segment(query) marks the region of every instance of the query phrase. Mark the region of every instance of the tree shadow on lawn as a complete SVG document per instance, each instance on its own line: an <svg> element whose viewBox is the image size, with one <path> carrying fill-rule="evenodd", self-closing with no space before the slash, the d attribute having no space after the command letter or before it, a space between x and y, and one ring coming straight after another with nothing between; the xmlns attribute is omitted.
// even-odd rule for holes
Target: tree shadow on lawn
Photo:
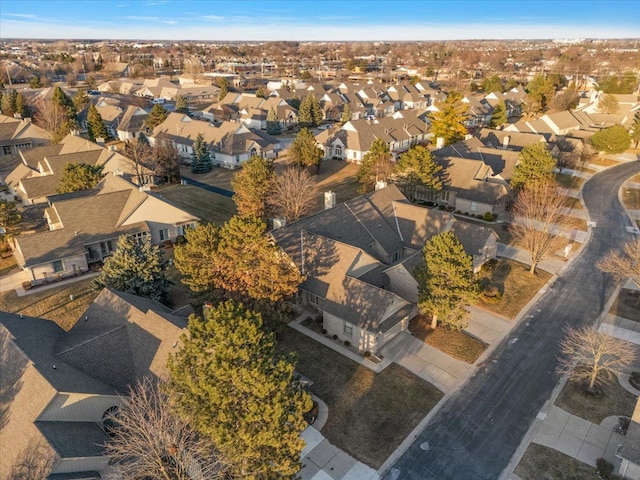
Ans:
<svg viewBox="0 0 640 480"><path fill-rule="evenodd" d="M611 308L610 313L629 320L640 322L640 290L628 289L621 289L617 298Z"/></svg>
<svg viewBox="0 0 640 480"><path fill-rule="evenodd" d="M329 413L328 420L322 430L323 435L334 445L365 464L377 469L444 395L433 386L394 363L378 374L362 366L292 329L287 328L277 336L279 349L288 352L297 352L298 360L296 370L314 382L310 390L328 405Z"/></svg>

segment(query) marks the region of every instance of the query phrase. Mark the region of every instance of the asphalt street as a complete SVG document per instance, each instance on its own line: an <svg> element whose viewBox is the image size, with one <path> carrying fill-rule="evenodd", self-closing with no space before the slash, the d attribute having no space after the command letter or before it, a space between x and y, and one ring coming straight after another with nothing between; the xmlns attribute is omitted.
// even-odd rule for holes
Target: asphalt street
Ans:
<svg viewBox="0 0 640 480"><path fill-rule="evenodd" d="M508 463L538 412L549 397L559 378L557 367L558 344L566 327L594 323L616 286L612 278L598 270L594 264L610 249L617 248L633 237L624 228L631 223L618 200L618 190L623 181L640 171L640 162L632 162L611 168L593 176L583 187L583 195L591 220L596 222L589 242L582 252L558 278L554 285L531 308L527 314L463 388L446 403L406 452L386 474L385 479L445 480L450 479L497 479Z"/></svg>

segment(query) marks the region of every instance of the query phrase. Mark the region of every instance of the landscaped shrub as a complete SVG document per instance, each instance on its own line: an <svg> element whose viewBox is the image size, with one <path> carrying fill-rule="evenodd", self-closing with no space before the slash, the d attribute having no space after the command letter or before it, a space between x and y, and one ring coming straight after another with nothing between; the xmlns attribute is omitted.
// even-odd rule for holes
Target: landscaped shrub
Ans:
<svg viewBox="0 0 640 480"><path fill-rule="evenodd" d="M364 356L368 358L369 357L371 357L371 352L369 351L365 351L364 354Z"/></svg>
<svg viewBox="0 0 640 480"><path fill-rule="evenodd" d="M184 236L182 235L178 235L175 240L175 244L178 245L184 245L186 242L186 240Z"/></svg>
<svg viewBox="0 0 640 480"><path fill-rule="evenodd" d="M335 334L331 337L335 340L339 339L337 338L339 337Z"/></svg>
<svg viewBox="0 0 640 480"><path fill-rule="evenodd" d="M498 297L500 296L500 292L497 286L492 284L488 284L485 288L483 294L485 297L492 298Z"/></svg>
<svg viewBox="0 0 640 480"><path fill-rule="evenodd" d="M459 210L455 210L454 214L455 213L456 214L460 214L463 213Z"/></svg>
<svg viewBox="0 0 640 480"><path fill-rule="evenodd" d="M614 470L614 465L610 462L603 458L598 458L596 461L596 466L598 474L600 474L601 478L608 479Z"/></svg>
<svg viewBox="0 0 640 480"><path fill-rule="evenodd" d="M350 345L350 341L346 340L344 342L344 346L349 347Z"/></svg>
<svg viewBox="0 0 640 480"><path fill-rule="evenodd" d="M164 248L168 249L172 247L173 245L172 241L170 240L165 240L163 243Z"/></svg>
<svg viewBox="0 0 640 480"><path fill-rule="evenodd" d="M324 328L322 328L322 333L325 334L327 333L327 330Z"/></svg>
<svg viewBox="0 0 640 480"><path fill-rule="evenodd" d="M489 212L487 212L483 215L483 219L486 221L492 222L493 221L496 219L497 215L495 215Z"/></svg>

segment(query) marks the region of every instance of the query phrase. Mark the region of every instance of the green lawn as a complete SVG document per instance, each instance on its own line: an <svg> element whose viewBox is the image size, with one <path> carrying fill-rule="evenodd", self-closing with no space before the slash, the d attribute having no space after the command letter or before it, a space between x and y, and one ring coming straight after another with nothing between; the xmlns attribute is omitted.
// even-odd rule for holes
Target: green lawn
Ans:
<svg viewBox="0 0 640 480"><path fill-rule="evenodd" d="M491 284L497 287L501 295L498 301L485 299L481 295L478 305L486 309L497 313L513 320L521 310L551 277L550 273L537 269L535 275L529 274L529 267L523 264L510 259L502 258L497 260L493 260L484 265L479 275L480 282L484 285Z"/></svg>
<svg viewBox="0 0 640 480"><path fill-rule="evenodd" d="M235 202L230 198L190 185L185 186L181 185L173 185L156 190L157 193L179 207L184 209L193 215L198 216L203 222L221 224L225 222L237 213Z"/></svg>
<svg viewBox="0 0 640 480"><path fill-rule="evenodd" d="M568 381L555 403L559 407L577 416L596 424L600 424L604 418L615 415L620 416L631 416L637 399L635 396L626 390L616 381L603 387L602 393L598 395L585 395L582 385L576 382Z"/></svg>
<svg viewBox="0 0 640 480"><path fill-rule="evenodd" d="M285 352L297 352L298 360L296 370L314 382L310 390L328 404L329 418L322 430L323 435L333 444L367 465L377 469L444 395L433 386L403 368L393 364L377 374L298 332L290 328L285 328L278 338L279 348Z"/></svg>
<svg viewBox="0 0 640 480"><path fill-rule="evenodd" d="M556 450L537 444L530 444L514 472L523 480L599 480L596 469Z"/></svg>

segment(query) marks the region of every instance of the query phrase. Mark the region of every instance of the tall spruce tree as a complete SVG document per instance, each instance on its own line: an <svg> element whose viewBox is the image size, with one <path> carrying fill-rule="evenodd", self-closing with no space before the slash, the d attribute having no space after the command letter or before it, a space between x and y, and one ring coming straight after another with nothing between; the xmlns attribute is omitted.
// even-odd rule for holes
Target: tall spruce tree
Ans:
<svg viewBox="0 0 640 480"><path fill-rule="evenodd" d="M507 117L506 108L504 100L500 100L494 108L490 122L490 128L497 128L506 123L508 119Z"/></svg>
<svg viewBox="0 0 640 480"><path fill-rule="evenodd" d="M27 104L24 96L22 92L18 92L15 99L15 113L19 115L21 118L25 118L29 116L29 108Z"/></svg>
<svg viewBox="0 0 640 480"><path fill-rule="evenodd" d="M168 117L168 113L161 104L155 104L151 110L145 122L145 126L150 130L153 130L156 126L161 124Z"/></svg>
<svg viewBox="0 0 640 480"><path fill-rule="evenodd" d="M293 164L301 167L316 166L318 172L325 152L318 146L315 138L310 130L306 128L302 128L297 134L295 139L290 146L288 150L288 154L291 159Z"/></svg>
<svg viewBox="0 0 640 480"><path fill-rule="evenodd" d="M393 171L392 156L388 144L380 138L376 138L372 144L369 150L364 156L357 173L357 178L360 185L358 191L363 194L374 190L375 186L378 181L386 181Z"/></svg>
<svg viewBox="0 0 640 480"><path fill-rule="evenodd" d="M417 269L416 276L419 291L418 296L418 307L423 314L430 315L432 319L431 328L435 329L439 320L443 324L455 329L466 328L468 313L464 307L470 304L477 298L479 291L477 282L473 274L472 257L466 253L462 245L452 232L444 232L433 237L426 243L423 249L423 253L425 264Z"/></svg>
<svg viewBox="0 0 640 480"><path fill-rule="evenodd" d="M198 134L194 142L193 148L191 169L192 173L205 173L211 171L212 165L208 145L202 134Z"/></svg>
<svg viewBox="0 0 640 480"><path fill-rule="evenodd" d="M267 198L272 186L272 182L275 177L275 173L273 162L259 156L252 156L243 166L242 170L236 173L232 181L232 186L235 193L233 197L238 209L238 214L242 216L254 216L258 218L264 219L267 207Z"/></svg>
<svg viewBox="0 0 640 480"><path fill-rule="evenodd" d="M436 139L442 138L444 147L463 139L468 132L464 124L466 117L467 105L462 102L463 96L457 92L450 92L444 102L440 102L436 104L439 110L430 114L431 126L431 131Z"/></svg>
<svg viewBox="0 0 640 480"><path fill-rule="evenodd" d="M97 165L95 166L84 163L69 163L64 166L58 182L57 193L61 194L94 188L102 178L103 165Z"/></svg>
<svg viewBox="0 0 640 480"><path fill-rule="evenodd" d="M109 139L109 135L106 127L101 116L97 109L93 103L91 103L88 111L87 118L87 122L88 134L91 141L96 141L96 139L101 138L105 141Z"/></svg>
<svg viewBox="0 0 640 480"><path fill-rule="evenodd" d="M93 288L98 289L106 287L139 296L147 297L157 301L162 302L166 300L169 285L165 275L167 263L163 258L161 251L148 240L138 240L128 235L121 235L118 240L117 247L113 255L106 259L100 274L93 282Z"/></svg>
<svg viewBox="0 0 640 480"><path fill-rule="evenodd" d="M530 184L544 180L554 178L553 170L556 166L556 161L544 143L537 143L526 146L520 153L510 182L511 187L515 192Z"/></svg>
<svg viewBox="0 0 640 480"><path fill-rule="evenodd" d="M350 121L351 119L352 113L348 105L349 104L345 104L342 112L340 121L343 125Z"/></svg>
<svg viewBox="0 0 640 480"><path fill-rule="evenodd" d="M406 152L400 155L398 162L394 165L394 171L398 179L398 183L411 201L415 198L418 189L426 191L436 192L441 190L443 186L442 175L442 166L435 162L431 153L426 147L417 145L412 147Z"/></svg>
<svg viewBox="0 0 640 480"><path fill-rule="evenodd" d="M169 359L170 388L182 413L192 419L192 425L202 434L210 437L229 465L231 477L252 480L295 478L301 467L299 458L305 443L300 436L306 425L303 415L312 405L310 396L301 386L294 373L296 358L277 353L274 334L265 332L261 315L230 301L213 308L204 309L204 320L191 316L188 327L189 335L183 335L181 349Z"/></svg>
<svg viewBox="0 0 640 480"><path fill-rule="evenodd" d="M221 101L224 99L229 92L229 86L228 81L226 78L222 77L220 80L219 85L220 90L219 91L218 100Z"/></svg>
<svg viewBox="0 0 640 480"><path fill-rule="evenodd" d="M609 154L615 154L622 153L631 147L631 137L625 128L621 125L614 125L612 126L597 132L591 137L590 142L595 150Z"/></svg>
<svg viewBox="0 0 640 480"><path fill-rule="evenodd" d="M316 127L322 122L323 116L322 109L318 101L314 95L310 94L303 99L298 110L298 121L301 126L306 127Z"/></svg>
<svg viewBox="0 0 640 480"><path fill-rule="evenodd" d="M267 114L266 123L266 130L269 135L277 135L281 134L281 125L276 112L272 106Z"/></svg>
<svg viewBox="0 0 640 480"><path fill-rule="evenodd" d="M175 111L179 113L188 114L190 111L189 107L186 100L184 96L180 95L176 97L175 102Z"/></svg>

